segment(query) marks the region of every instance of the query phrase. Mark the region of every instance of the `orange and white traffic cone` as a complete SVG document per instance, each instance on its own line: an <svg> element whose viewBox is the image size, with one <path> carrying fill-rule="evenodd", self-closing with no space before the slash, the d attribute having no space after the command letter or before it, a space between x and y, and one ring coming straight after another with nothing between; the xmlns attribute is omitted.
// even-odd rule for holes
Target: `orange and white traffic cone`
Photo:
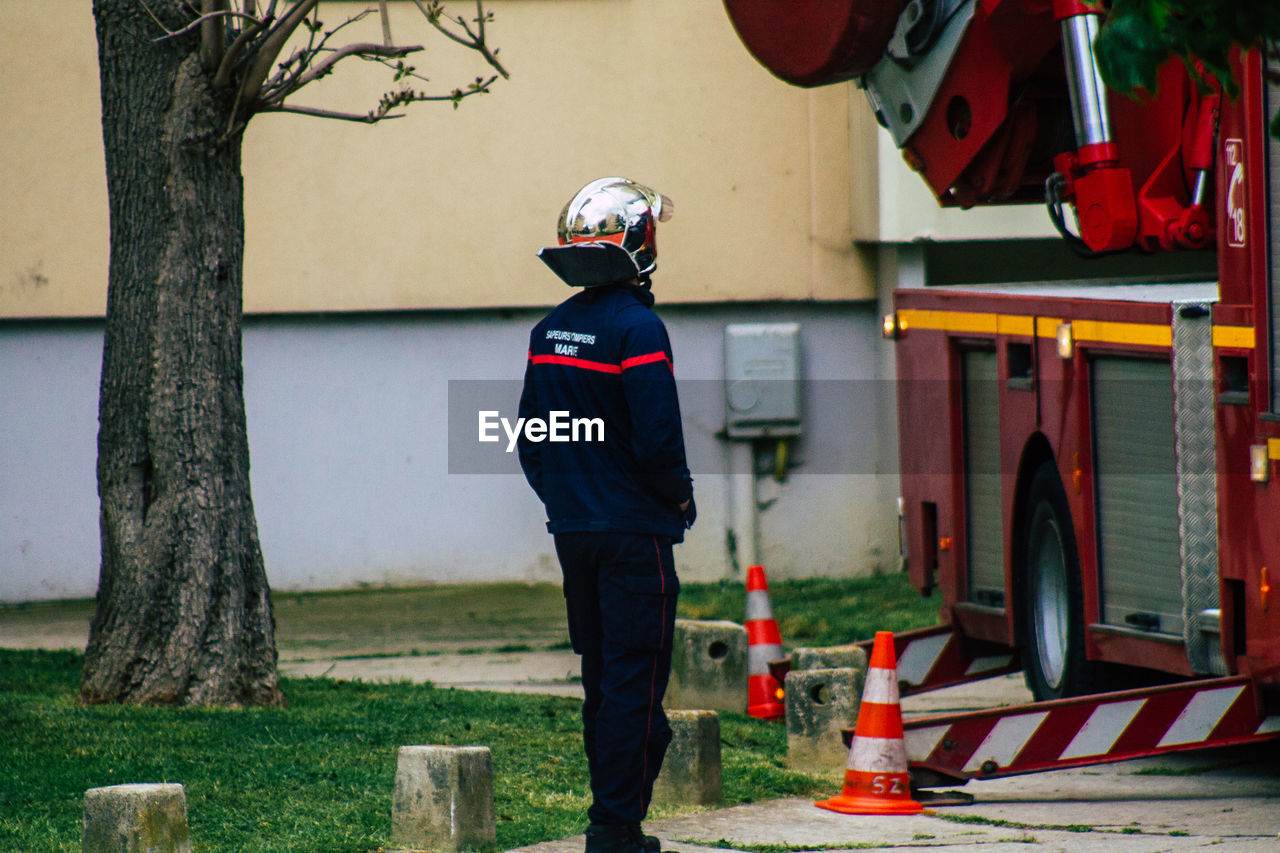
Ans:
<svg viewBox="0 0 1280 853"><path fill-rule="evenodd" d="M748 635L748 711L751 716L763 719L776 719L785 716L785 705L778 700L782 685L770 672L769 662L784 657L780 632L769 603L767 582L763 566L749 566L746 583L746 608L745 625Z"/></svg>
<svg viewBox="0 0 1280 853"><path fill-rule="evenodd" d="M819 807L848 814L918 814L924 809L911 795L897 680L893 632L877 632L870 661L841 794L814 804Z"/></svg>

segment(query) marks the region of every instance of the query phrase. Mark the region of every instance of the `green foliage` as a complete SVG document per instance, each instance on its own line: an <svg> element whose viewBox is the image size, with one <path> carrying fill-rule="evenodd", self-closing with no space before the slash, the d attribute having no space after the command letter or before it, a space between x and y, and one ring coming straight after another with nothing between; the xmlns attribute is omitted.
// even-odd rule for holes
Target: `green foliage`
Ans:
<svg viewBox="0 0 1280 853"><path fill-rule="evenodd" d="M1236 96L1240 87L1231 72L1230 57L1232 48L1260 46L1273 53L1280 38L1280 4L1272 0L1113 0L1097 39L1095 49L1101 71L1107 85L1129 95L1155 91L1158 68L1172 56L1179 57L1203 86L1215 79L1229 96Z"/></svg>

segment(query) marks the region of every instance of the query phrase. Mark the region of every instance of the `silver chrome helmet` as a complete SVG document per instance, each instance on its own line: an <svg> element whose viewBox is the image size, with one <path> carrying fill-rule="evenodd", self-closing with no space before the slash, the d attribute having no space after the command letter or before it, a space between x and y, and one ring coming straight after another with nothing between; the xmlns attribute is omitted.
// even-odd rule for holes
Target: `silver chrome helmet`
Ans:
<svg viewBox="0 0 1280 853"><path fill-rule="evenodd" d="M562 210L558 225L558 237L561 245L604 242L621 246L634 261L639 275L646 276L656 269L656 222L669 220L675 210L671 200L647 187L621 177L604 177L591 182L578 191Z"/></svg>

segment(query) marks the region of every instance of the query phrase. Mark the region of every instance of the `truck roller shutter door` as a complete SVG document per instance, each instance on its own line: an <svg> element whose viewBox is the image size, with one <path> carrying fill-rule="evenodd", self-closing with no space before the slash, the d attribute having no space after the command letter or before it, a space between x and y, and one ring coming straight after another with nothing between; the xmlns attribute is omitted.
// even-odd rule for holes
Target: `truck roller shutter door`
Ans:
<svg viewBox="0 0 1280 853"><path fill-rule="evenodd" d="M973 349L963 351L964 407L965 488L968 578L968 599L979 604L1004 606L1004 534L1002 521L997 356L995 350Z"/></svg>
<svg viewBox="0 0 1280 853"><path fill-rule="evenodd" d="M1130 358L1098 357L1092 363L1096 487L1103 622L1115 626L1182 637L1183 628L1181 561L1179 547L1177 488L1174 446L1172 372L1170 362Z"/></svg>

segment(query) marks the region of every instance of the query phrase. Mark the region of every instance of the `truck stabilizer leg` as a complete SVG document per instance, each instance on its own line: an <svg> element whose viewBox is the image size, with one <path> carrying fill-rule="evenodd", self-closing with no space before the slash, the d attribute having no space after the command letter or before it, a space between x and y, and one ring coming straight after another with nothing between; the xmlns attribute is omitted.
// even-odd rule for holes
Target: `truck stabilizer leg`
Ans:
<svg viewBox="0 0 1280 853"><path fill-rule="evenodd" d="M900 694L904 696L1020 671L1020 661L1015 651L1004 646L963 637L951 626L938 625L894 634L896 662ZM860 643L870 655L872 641Z"/></svg>
<svg viewBox="0 0 1280 853"><path fill-rule="evenodd" d="M926 787L1132 759L1194 749L1258 742L1280 738L1280 711L1265 712L1256 682L1248 676L1228 677L978 711L926 717L904 722L906 747L914 784Z"/></svg>

